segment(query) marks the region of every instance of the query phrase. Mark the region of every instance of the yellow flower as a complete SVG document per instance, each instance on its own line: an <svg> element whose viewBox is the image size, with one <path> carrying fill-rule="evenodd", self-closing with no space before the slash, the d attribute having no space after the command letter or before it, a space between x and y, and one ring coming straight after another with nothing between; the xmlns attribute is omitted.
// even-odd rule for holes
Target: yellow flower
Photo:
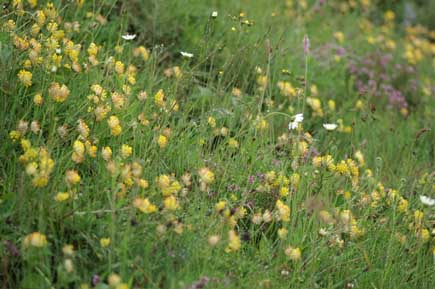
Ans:
<svg viewBox="0 0 435 289"><path fill-rule="evenodd" d="M133 203L133 206L142 212L147 214L156 212L157 211L157 207L150 202L147 198L144 199L140 198L136 198Z"/></svg>
<svg viewBox="0 0 435 289"><path fill-rule="evenodd" d="M236 97L240 97L241 95L241 90L239 88L235 87L232 89L232 95Z"/></svg>
<svg viewBox="0 0 435 289"><path fill-rule="evenodd" d="M87 51L90 56L96 56L98 53L98 47L95 43L91 43L88 48Z"/></svg>
<svg viewBox="0 0 435 289"><path fill-rule="evenodd" d="M220 240L220 236L218 235L213 235L209 237L208 240L209 245L213 247L217 245Z"/></svg>
<svg viewBox="0 0 435 289"><path fill-rule="evenodd" d="M26 248L30 246L35 247L45 247L47 244L47 240L45 235L39 232L33 232L25 237L23 241L23 244Z"/></svg>
<svg viewBox="0 0 435 289"><path fill-rule="evenodd" d="M68 192L60 192L55 196L55 200L58 202L62 202L68 200L70 196Z"/></svg>
<svg viewBox="0 0 435 289"><path fill-rule="evenodd" d="M241 241L239 237L235 231L234 230L230 230L228 233L229 239L228 247L226 248L226 252L232 252L237 251L240 249L241 245Z"/></svg>
<svg viewBox="0 0 435 289"><path fill-rule="evenodd" d="M341 162L337 164L335 170L339 173L344 175L345 174L349 173L349 168L347 164L345 163L347 162L342 161Z"/></svg>
<svg viewBox="0 0 435 289"><path fill-rule="evenodd" d="M399 212L406 212L408 210L408 206L409 202L405 199L402 197L400 197L398 208Z"/></svg>
<svg viewBox="0 0 435 289"><path fill-rule="evenodd" d="M65 177L65 181L70 185L74 185L80 182L80 175L74 170L68 170L66 173Z"/></svg>
<svg viewBox="0 0 435 289"><path fill-rule="evenodd" d="M167 146L168 141L167 137L164 135L159 135L157 142L160 148L162 148L166 147L166 144Z"/></svg>
<svg viewBox="0 0 435 289"><path fill-rule="evenodd" d="M32 84L32 73L26 70L20 70L18 74L18 77L19 79L25 87L30 87Z"/></svg>
<svg viewBox="0 0 435 289"><path fill-rule="evenodd" d="M55 82L54 84L53 82L48 90L48 93L55 101L56 102L62 103L63 102L66 100L70 93L70 91L67 86L63 84L61 86L59 83Z"/></svg>
<svg viewBox="0 0 435 289"><path fill-rule="evenodd" d="M291 211L289 207L282 202L281 200L277 200L276 205L276 206L278 210L278 219L284 222L288 222L290 219L290 211Z"/></svg>
<svg viewBox="0 0 435 289"><path fill-rule="evenodd" d="M285 253L290 259L291 260L296 262L301 260L301 251L299 247L294 248L290 246L285 250Z"/></svg>
<svg viewBox="0 0 435 289"><path fill-rule="evenodd" d="M201 182L205 183L206 184L210 184L214 181L215 177L213 172L209 169L205 167L200 169L199 169L198 173L200 177Z"/></svg>
<svg viewBox="0 0 435 289"><path fill-rule="evenodd" d="M125 67L124 63L123 63L120 61L116 61L115 64L115 70L117 74L123 74L125 69Z"/></svg>
<svg viewBox="0 0 435 289"><path fill-rule="evenodd" d="M216 126L216 122L215 118L214 118L210 116L209 118L208 116L208 124L211 126L209 127L215 128Z"/></svg>
<svg viewBox="0 0 435 289"><path fill-rule="evenodd" d="M116 136L120 135L122 131L122 126L121 128L119 120L116 116L112 115L114 116L110 116L107 122L111 130L111 134L114 136Z"/></svg>
<svg viewBox="0 0 435 289"><path fill-rule="evenodd" d="M108 146L104 147L103 146L101 154L103 158L105 161L109 161L111 159L112 155L112 151L110 147Z"/></svg>
<svg viewBox="0 0 435 289"><path fill-rule="evenodd" d="M280 239L285 239L287 237L288 231L288 230L284 228L280 228L278 231L278 235Z"/></svg>
<svg viewBox="0 0 435 289"><path fill-rule="evenodd" d="M177 199L173 196L170 196L164 199L164 205L165 209L172 211L177 209L179 206Z"/></svg>
<svg viewBox="0 0 435 289"><path fill-rule="evenodd" d="M393 11L389 10L385 12L384 15L384 20L387 22L392 22L395 18L395 13Z"/></svg>
<svg viewBox="0 0 435 289"><path fill-rule="evenodd" d="M325 210L321 210L318 214L319 219L326 224L330 224L334 223L334 220L332 216L329 212Z"/></svg>
<svg viewBox="0 0 435 289"><path fill-rule="evenodd" d="M74 152L80 155L83 155L85 152L85 148L84 144L80 140L76 140L73 145L73 148Z"/></svg>
<svg viewBox="0 0 435 289"><path fill-rule="evenodd" d="M122 281L121 277L117 274L115 273L113 273L109 275L108 279L108 283L110 287L114 287L121 283Z"/></svg>
<svg viewBox="0 0 435 289"><path fill-rule="evenodd" d="M40 106L38 105L42 105L43 101L43 98L41 94L39 93L35 94L35 95L33 99L34 104Z"/></svg>
<svg viewBox="0 0 435 289"><path fill-rule="evenodd" d="M68 244L66 245L62 248L63 255L64 254L68 256L72 256L74 253L74 246L70 244Z"/></svg>
<svg viewBox="0 0 435 289"><path fill-rule="evenodd" d="M145 62L146 61L149 59L149 51L143 46L139 46L133 50L133 54L136 58L137 57L141 56Z"/></svg>
<svg viewBox="0 0 435 289"><path fill-rule="evenodd" d="M118 284L115 288L116 289L129 289L129 288L128 284L124 283L122 283Z"/></svg>
<svg viewBox="0 0 435 289"><path fill-rule="evenodd" d="M421 233L417 236L424 242L425 242L429 241L430 237L430 233L428 229L423 229L419 232Z"/></svg>
<svg viewBox="0 0 435 289"><path fill-rule="evenodd" d="M344 33L340 31L334 33L334 37L339 43L343 43L344 41Z"/></svg>
<svg viewBox="0 0 435 289"><path fill-rule="evenodd" d="M218 201L220 202L216 203L215 208L216 211L218 212L222 212L224 209L226 205L226 201Z"/></svg>
<svg viewBox="0 0 435 289"><path fill-rule="evenodd" d="M103 247L108 247L110 244L111 243L111 239L109 238L101 238L100 241L100 245Z"/></svg>
<svg viewBox="0 0 435 289"><path fill-rule="evenodd" d="M165 97L164 93L162 89L161 89L155 94L154 99L154 101L155 105L161 108L164 108L165 106Z"/></svg>
<svg viewBox="0 0 435 289"><path fill-rule="evenodd" d="M26 169L26 174L30 176L36 174L38 166L39 165L35 162L30 162L32 163L27 164L26 168L25 171Z"/></svg>
<svg viewBox="0 0 435 289"><path fill-rule="evenodd" d="M228 144L230 148L238 148L239 146L239 144L237 140L233 138L231 138L228 140Z"/></svg>
<svg viewBox="0 0 435 289"><path fill-rule="evenodd" d="M133 150L131 146L124 144L123 144L121 148L121 155L123 158L127 158L128 157L132 154Z"/></svg>
<svg viewBox="0 0 435 289"><path fill-rule="evenodd" d="M335 111L336 107L336 104L334 100L328 100L328 107L331 111Z"/></svg>

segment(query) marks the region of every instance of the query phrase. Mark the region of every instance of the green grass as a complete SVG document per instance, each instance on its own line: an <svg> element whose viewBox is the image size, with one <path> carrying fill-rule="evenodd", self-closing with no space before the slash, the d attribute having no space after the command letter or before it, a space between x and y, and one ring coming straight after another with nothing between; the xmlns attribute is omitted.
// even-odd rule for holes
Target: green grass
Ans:
<svg viewBox="0 0 435 289"><path fill-rule="evenodd" d="M5 288L198 288L201 278L208 277L206 288L430 288L435 281L435 209L420 203L419 195L435 197L434 163L435 159L434 32L426 31L413 37L397 20L392 28L383 22L384 6L361 7L362 1L329 1L317 11L315 1L282 1L215 1L143 0L121 1L86 1L82 7L74 1L53 1L59 16L53 19L65 33L59 40L60 53L46 46L50 33L45 22L39 34L31 35L37 9L44 9L47 1L40 1L35 9L24 1L24 14L11 4L0 13L0 216L0 284ZM405 111L388 104L388 97L358 92L356 76L349 73L349 64L375 51L391 55L393 63L415 67L416 73L406 72L393 84L403 89L409 105ZM34 159L22 161L26 139L34 149L45 148L54 164L45 186L35 187L28 166ZM33 38L41 44L40 61L24 68L34 46L18 49L16 35L26 44ZM73 65L66 46L67 39L81 45L77 62L82 69L77 73L64 65ZM48 93L53 82L67 85L70 91L66 101L58 103ZM128 75L114 71L111 59L136 67L135 82L128 83ZM138 198L147 199L156 206L156 213L144 213L135 207ZM156 179L164 174L181 186L170 194ZM95 83L104 88L108 96L94 103L88 98ZM350 169L340 175L337 164L353 158L358 175L351 176ZM119 119L123 131L119 136L112 135L107 119L113 115ZM297 92L293 97L284 96L277 85L279 81L290 82ZM112 109L103 120L97 121L93 110L102 102ZM335 169L315 165L316 156L332 155ZM422 52L422 58L415 63L404 57L407 45ZM87 143L81 163L74 162L74 142ZM287 130L293 115L304 112L301 130ZM22 68L32 73L32 86L26 87L16 76ZM238 235L242 245L231 252L227 249L231 229ZM92 65L87 50L92 41L99 46L97 65ZM290 210L289 221L282 220L276 204L279 199ZM134 56L134 49L143 44L150 54L147 60ZM20 120L39 123L40 129L34 132L19 126ZM81 176L78 183L64 181L67 170L74 170ZM320 99L323 116L307 103L308 98ZM154 96L161 88L165 93L165 108L160 108ZM323 123L338 123L341 118L344 126L330 132L323 128ZM285 253L288 246L301 249L301 256L292 259ZM110 147L113 153L111 161L103 160L102 147ZM53 72L53 54L62 55L61 65ZM415 92L404 88L407 81L414 79L418 83ZM304 55L303 40L306 34L310 39L310 53ZM204 184L203 167L214 175L214 180ZM64 24L80 22L80 31L68 31ZM89 134L78 132L79 119L89 126ZM132 147L132 154L123 158L121 150L124 143ZM118 109L112 92L122 95L124 105ZM179 203L175 211L168 210L169 195ZM36 93L41 93L45 101L39 106L33 102ZM157 140L161 135L167 135L168 145L160 147ZM62 252L66 244L72 244L75 252L71 255ZM69 198L64 201L55 200L59 192L68 192ZM118 274L123 281L108 283L110 274ZM128 32L138 36L129 42L120 37ZM400 70L391 65L384 74L391 76ZM343 44L333 37L338 30L344 33ZM209 236L219 236L220 240L214 247L209 242ZM361 28L362 21L372 21L373 29ZM338 46L347 50L343 56L335 56ZM148 180L149 188L138 186L139 179ZM259 76L265 76L267 85L262 91ZM356 151L363 153L365 164L358 162ZM194 53L192 58L181 57L180 51ZM384 47L389 40L395 41L395 49ZM289 231L283 239L277 233L283 228ZM101 244L101 238L111 238L108 247ZM227 202L223 210L216 210L219 201ZM335 100L336 109L328 108L328 100ZM143 100L137 98L142 90L149 96ZM296 148L300 142L307 146L304 152ZM47 242L41 241L33 232L43 234ZM240 88L241 96L234 96L233 88ZM290 190L286 197L279 194L283 188ZM89 154L91 145L96 146L96 155ZM66 134L59 133L59 127L66 125ZM368 36L380 40L370 45ZM9 28L8 20L15 21L15 27ZM330 221L321 216L329 211ZM183 74L176 78L177 68ZM149 124L140 123L143 116ZM358 3L350 9L349 2Z"/></svg>

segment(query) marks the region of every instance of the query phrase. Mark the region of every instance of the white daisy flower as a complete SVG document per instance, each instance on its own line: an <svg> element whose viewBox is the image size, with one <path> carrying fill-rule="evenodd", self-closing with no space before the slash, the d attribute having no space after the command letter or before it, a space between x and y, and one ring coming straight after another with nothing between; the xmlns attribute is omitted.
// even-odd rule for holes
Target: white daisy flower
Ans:
<svg viewBox="0 0 435 289"><path fill-rule="evenodd" d="M435 199L433 199L429 197L422 195L420 195L420 200L424 205L433 206L435 205Z"/></svg>
<svg viewBox="0 0 435 289"><path fill-rule="evenodd" d="M136 34L125 34L127 35L122 35L122 38L125 40L132 40L136 38Z"/></svg>
<svg viewBox="0 0 435 289"><path fill-rule="evenodd" d="M218 12L217 11L213 11L211 15L211 17L216 18L218 16Z"/></svg>
<svg viewBox="0 0 435 289"><path fill-rule="evenodd" d="M336 129L337 128L337 124L333 123L326 123L324 124L323 125L323 126L326 130L331 131Z"/></svg>
<svg viewBox="0 0 435 289"><path fill-rule="evenodd" d="M180 51L182 52L180 52L183 57L191 58L195 55L194 54L186 52Z"/></svg>

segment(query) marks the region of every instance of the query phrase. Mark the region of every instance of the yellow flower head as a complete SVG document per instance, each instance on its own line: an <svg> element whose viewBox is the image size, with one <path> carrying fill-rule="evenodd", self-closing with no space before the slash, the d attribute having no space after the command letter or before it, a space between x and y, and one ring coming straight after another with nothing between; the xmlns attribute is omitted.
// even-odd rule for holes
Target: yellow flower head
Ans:
<svg viewBox="0 0 435 289"><path fill-rule="evenodd" d="M110 244L111 243L111 239L109 238L101 238L100 241L100 245L103 247L108 247Z"/></svg>
<svg viewBox="0 0 435 289"><path fill-rule="evenodd" d="M291 246L289 246L285 251L285 253L290 259L291 260L296 262L301 260L301 249L298 247L295 248Z"/></svg>
<svg viewBox="0 0 435 289"><path fill-rule="evenodd" d="M23 243L24 247L26 248L30 246L35 247L40 247L38 248L45 247L47 244L47 240L45 235L39 232L35 232L28 235L24 238Z"/></svg>
<svg viewBox="0 0 435 289"><path fill-rule="evenodd" d="M32 73L26 70L20 70L18 74L18 77L21 83L26 87L30 87L32 84Z"/></svg>

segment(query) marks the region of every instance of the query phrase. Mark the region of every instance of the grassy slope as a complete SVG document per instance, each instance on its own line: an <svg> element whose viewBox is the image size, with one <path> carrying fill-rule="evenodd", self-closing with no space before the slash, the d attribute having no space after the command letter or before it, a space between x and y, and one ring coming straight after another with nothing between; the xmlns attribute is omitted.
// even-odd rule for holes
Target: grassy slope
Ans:
<svg viewBox="0 0 435 289"><path fill-rule="evenodd" d="M90 84L99 83L108 90L121 90L121 82L110 73L108 77L96 69L78 75L62 69L55 75L33 70L35 86L25 90L15 79L24 57L7 43L2 52L2 64L9 68L2 72L1 119L7 129L1 132L1 240L11 240L19 247L24 236L34 231L45 232L50 245L42 251L24 252L22 258L11 258L4 244L0 250L9 267L1 275L9 287L36 288L49 287L64 288L90 282L93 273L104 277L115 271L126 281L139 287L182 288L205 275L220 279L209 284L210 288L317 288L342 288L350 281L358 288L427 288L434 282L432 249L433 241L422 244L408 228L414 209L424 209L416 197L420 194L434 194L432 186L417 186L418 179L425 173L433 171L435 131L430 131L416 139L417 132L424 127L433 127L433 97L411 110L409 117L404 118L396 110L389 110L380 102L359 97L346 78L346 60L336 63L331 55L321 58L309 57L308 84L317 84L321 100L334 99L338 109L324 118L311 117L307 107L304 128L313 134L315 147L322 154L330 153L337 161L353 155L355 149L361 149L375 177L370 181L363 181L351 201L336 195L338 189L353 190L350 181L325 172L316 173L311 165L302 165L296 170L302 177L297 191L287 201L292 210L288 240L280 242L275 235L280 222L262 226L251 225L248 217L239 221L238 232L249 232L250 240L244 242L241 250L230 254L224 252L227 230L213 208L217 200L226 199L233 207L255 200L254 210L274 208L275 200L267 194L244 195L257 186L247 183L248 176L273 170L292 174L292 158L289 146L281 151L275 149L277 137L286 131L288 117L272 114L269 119L270 130L256 131L253 120L260 109L263 115L273 111L286 111L289 102L279 94L275 84L278 80L289 79L298 87L297 78L305 74L302 40L305 33L310 36L313 55L325 43L334 42L332 34L341 29L346 35L345 47L358 57L374 47L368 45L355 20L360 18L359 12L338 15L333 9L325 9L319 14L304 15L301 7L293 17L285 16L284 4L267 1L198 1L132 1L117 5L88 3L80 10L65 6L65 19L83 21L81 33L74 38L86 48L90 42L104 43L102 59L115 54L111 49L122 41L119 33L129 29L139 35L137 41L152 49L152 57L145 63L138 63L137 83L127 109L117 113L125 125L123 134L118 138L111 137L106 123L95 123L86 108ZM55 134L57 126L65 122L74 127L78 118L85 119L99 142L98 147L110 145L115 153L124 142L134 147L134 158L142 161L145 179L150 181L151 189L145 191L134 188L123 198L115 198L119 183L107 173L102 158L88 159L78 166L71 161L71 147L78 134L73 128L64 141ZM166 215L154 217L140 214L133 208L126 209L136 195L149 196L159 205L162 199L153 181L157 175L174 173L178 180L187 170L194 174L202 166L210 167L217 176L209 194L200 191L196 180L186 197L179 197L183 207L175 214L184 224L193 226L180 235L171 231L160 237L155 232L156 225L166 223ZM21 118L40 120L44 132L32 138L32 143L47 146L56 165L47 188L33 189L18 160L21 149L6 138ZM366 232L363 237L352 241L345 235L345 249L330 248L326 240L317 235L322 224L306 208L306 201L313 197L321 200L330 212L334 207L351 209ZM357 207L359 194L373 191L379 181L398 190L410 203L410 218L392 208ZM162 115L152 121L149 128L128 126L143 110L148 115L158 111L153 105L152 97L159 88L180 102L180 112ZM51 103L39 108L30 104L37 87L43 90L54 80L68 84L72 92L66 104L61 106ZM63 182L65 169L77 168L82 178L78 191L83 195L72 202L59 203L52 201L56 192L68 189ZM265 99L273 98L275 107L258 107L263 94L257 91L255 67L260 66L265 71L269 64L271 83L264 94ZM226 146L227 138L215 138L207 123L208 116L215 116L219 127L225 125L241 147L233 151ZM74 259L75 273L64 273L61 247L72 242L77 250ZM353 133L328 133L321 128L322 123L342 118L346 124L353 123ZM84 15L89 9L111 15L109 24L92 30ZM283 252L288 244L300 246L304 256L300 263L292 263ZM172 132L168 146L161 151L155 143L156 133L169 126ZM182 81L163 77L163 69L178 64L183 72ZM236 15L242 10L256 23L251 27L242 26L228 15ZM222 235L223 243L212 250L207 242L207 236L218 233ZM127 63L132 61L130 44L125 44L124 52L116 57ZM145 104L135 100L134 95L143 88L151 95ZM85 212L101 209L117 210L116 213L73 215L76 211ZM110 236L113 244L108 248L101 248L99 238ZM241 99L232 98L231 90L235 85L245 93ZM195 53L192 61L180 58L179 50ZM234 193L239 200L233 201L228 186L233 184L242 188ZM396 240L396 231L409 236L404 245ZM420 67L423 75L430 77L431 63ZM365 103L362 111L355 111L354 106L359 98ZM272 48L272 55L268 55L264 46L267 38ZM216 20L208 17L213 10L220 11ZM283 75L281 69L290 69L292 76ZM369 103L376 104L376 112L370 109ZM246 113L254 114L247 120Z"/></svg>

